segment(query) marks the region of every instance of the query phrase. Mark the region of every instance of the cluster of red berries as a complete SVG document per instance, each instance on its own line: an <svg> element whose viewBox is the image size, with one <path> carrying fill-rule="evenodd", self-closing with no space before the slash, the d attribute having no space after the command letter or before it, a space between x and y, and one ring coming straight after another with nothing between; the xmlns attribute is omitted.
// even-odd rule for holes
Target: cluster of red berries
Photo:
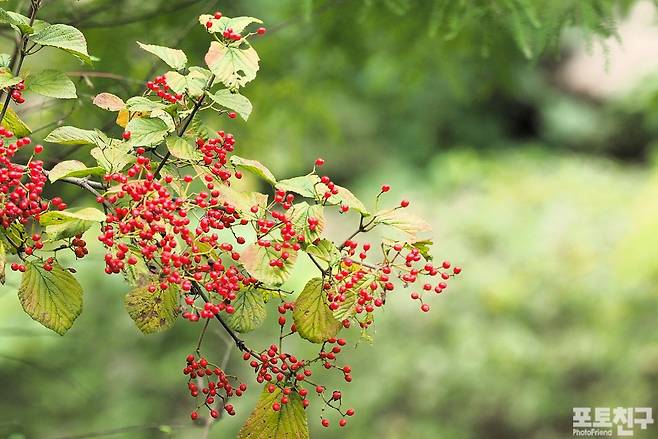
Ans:
<svg viewBox="0 0 658 439"><path fill-rule="evenodd" d="M25 102L25 100L22 96L22 92L25 88L25 86L24 81L22 81L11 87L10 92L11 99L17 104L21 104Z"/></svg>
<svg viewBox="0 0 658 439"><path fill-rule="evenodd" d="M220 415L220 411L215 408L219 402L219 408L231 416L235 415L235 411L233 405L228 403L229 398L242 396L247 391L247 385L243 383L239 383L235 388L231 383L229 377L221 368L212 365L203 357L199 357L197 361L196 356L189 354L186 359L186 366L183 370L183 374L189 377L188 382L188 390L193 398L202 397L203 401L197 407L190 415L192 420L198 419L199 415L198 411L200 407L205 406L208 410L211 417L217 419Z"/></svg>
<svg viewBox="0 0 658 439"><path fill-rule="evenodd" d="M27 137L21 138L10 144L5 145L5 139L12 138L14 133L0 126L0 224L6 229L16 220L23 224L27 223L30 218L38 219L41 213L48 209L48 202L42 199L43 188L47 178L43 170L43 162L39 160L32 160L25 166L13 163L13 159L17 151L31 143L31 139ZM41 152L44 148L37 144L35 148L35 153Z"/></svg>
<svg viewBox="0 0 658 439"><path fill-rule="evenodd" d="M172 93L164 75L159 75L153 80L146 83L147 88L151 91L155 93L158 97L170 103L175 103L183 99L183 95L179 93Z"/></svg>

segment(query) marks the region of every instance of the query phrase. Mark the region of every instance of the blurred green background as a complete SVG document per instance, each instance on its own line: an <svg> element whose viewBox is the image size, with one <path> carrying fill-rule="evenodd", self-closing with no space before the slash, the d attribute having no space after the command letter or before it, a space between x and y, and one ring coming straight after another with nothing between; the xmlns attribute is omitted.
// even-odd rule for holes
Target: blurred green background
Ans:
<svg viewBox="0 0 658 439"><path fill-rule="evenodd" d="M327 159L327 172L367 201L384 182L393 185L391 201L405 197L434 224L435 256L463 266L464 273L423 315L407 297L395 297L378 321L373 346L362 343L349 355L354 371L351 385L335 382L358 413L343 431L321 429L317 410L310 406L312 438L571 438L572 407L658 407L658 165L658 27L652 2L599 0L435 1L388 0L384 1L222 1L46 0L40 18L77 24L87 36L90 53L99 58L90 75L77 74L91 69L48 49L26 62L25 71L55 65L74 74L82 100L78 102L27 101L21 112L41 140L57 123L117 130L108 114L91 105L91 97L104 90L128 97L140 91L146 77L165 70L135 45L135 40L185 49L191 59L201 62L209 41L195 16L220 9L227 15L260 16L271 31L255 44L262 60L258 79L243 91L256 107L248 123L219 119L207 121L237 134L238 154L264 162L280 177L305 172L318 155ZM102 273L102 252L93 242L90 257L77 269L86 293L84 311L65 338L55 335L23 314L16 295L18 277L12 273L0 291L0 438L81 438L111 435L128 438L198 438L207 433L187 420L191 404L181 370L184 357L194 346L199 328L180 321L172 331L147 337L140 334L122 307L127 285ZM212 425L208 438L233 438L258 397L257 384L237 406L237 416ZM52 145L45 156L52 166L60 157L80 156L79 148ZM218 359L228 350L221 334L213 334L207 346ZM272 341L267 325L245 338L258 345ZM228 367L242 377L251 376L234 350ZM65 199L94 200L70 187L55 188ZM0 51L10 53L14 41L8 28L0 34ZM310 267L300 266L291 282L299 287L310 275ZM636 438L658 437L658 425L645 432L635 429ZM6 3L12 9L26 7L15 1ZM333 229L336 239L346 230Z"/></svg>

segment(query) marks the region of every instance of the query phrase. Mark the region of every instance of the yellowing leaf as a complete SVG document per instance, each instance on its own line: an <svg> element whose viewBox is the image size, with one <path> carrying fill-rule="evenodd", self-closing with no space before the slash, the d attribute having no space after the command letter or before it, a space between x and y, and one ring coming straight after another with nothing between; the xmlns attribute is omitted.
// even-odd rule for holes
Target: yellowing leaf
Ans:
<svg viewBox="0 0 658 439"><path fill-rule="evenodd" d="M295 228L295 230L303 234L306 243L310 244L321 236L321 232L323 231L325 226L324 209L322 205L316 204L309 205L307 202L302 202L294 205L290 214L290 218ZM311 230L308 221L310 217L318 221L314 230Z"/></svg>
<svg viewBox="0 0 658 439"><path fill-rule="evenodd" d="M270 261L276 259L280 258L280 253L273 249L274 243L269 247L265 247L254 243L243 251L241 255L240 261L251 276L268 285L281 285L289 278L297 258L297 252L291 249L287 249L289 256L287 260L285 260L282 268L270 266Z"/></svg>
<svg viewBox="0 0 658 439"><path fill-rule="evenodd" d="M54 262L52 271L46 271L41 264L28 263L18 293L22 307L28 315L48 328L62 335L70 328L82 309L82 288L72 275L58 264Z"/></svg>
<svg viewBox="0 0 658 439"><path fill-rule="evenodd" d="M128 312L138 328L145 334L149 334L168 329L174 325L178 312L178 292L176 288L171 286L165 290L162 290L158 287L155 292L148 291L148 284L135 289L125 296L125 305Z"/></svg>
<svg viewBox="0 0 658 439"><path fill-rule="evenodd" d="M103 92L95 96L93 100L93 104L103 109L114 112L119 111L125 107L125 102L119 97L111 93Z"/></svg>
<svg viewBox="0 0 658 439"><path fill-rule="evenodd" d="M328 339L336 335L340 326L340 322L334 318L333 314L329 307L326 291L323 288L323 282L322 278L314 278L309 281L295 302L293 317L298 332L301 337L315 343L323 343Z"/></svg>
<svg viewBox="0 0 658 439"><path fill-rule="evenodd" d="M431 226L425 220L407 212L401 208L397 208L379 212L375 214L375 223L388 225L408 235L413 238L420 232L431 231Z"/></svg>
<svg viewBox="0 0 658 439"><path fill-rule="evenodd" d="M209 68L224 85L230 88L235 89L245 85L256 77L256 73L259 69L259 57L255 50L250 46L244 49L234 46L228 46L213 40L205 57L205 61Z"/></svg>
<svg viewBox="0 0 658 439"><path fill-rule="evenodd" d="M273 411L272 406L275 402L279 402L282 396L282 391L278 386L271 394L267 389L267 385L262 392L256 406L247 420L238 433L237 439L308 439L309 435L307 415L303 406L301 397L295 392L290 393L288 404L281 404L280 411Z"/></svg>
<svg viewBox="0 0 658 439"><path fill-rule="evenodd" d="M32 133L31 130L11 107L7 109L7 110L3 120L2 121L2 125L6 128L13 132L15 137L24 137L28 136ZM0 108L2 108L1 104Z"/></svg>

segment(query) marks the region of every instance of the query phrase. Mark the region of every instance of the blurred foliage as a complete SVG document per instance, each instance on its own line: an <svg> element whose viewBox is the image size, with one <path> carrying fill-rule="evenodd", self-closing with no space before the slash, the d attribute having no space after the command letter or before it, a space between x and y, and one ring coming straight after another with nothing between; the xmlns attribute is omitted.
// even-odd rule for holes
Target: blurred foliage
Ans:
<svg viewBox="0 0 658 439"><path fill-rule="evenodd" d="M163 68L141 53L134 40L179 47L200 61L207 47L195 17L201 12L222 9L229 15L255 15L265 19L270 32L257 43L262 62L259 80L245 89L255 108L249 122L214 120L215 126L236 132L240 154L261 159L280 175L305 170L315 157L324 156L330 174L357 183L366 196L385 182L394 185L392 197L405 195L434 219L438 255L449 255L466 269L461 280L432 302L432 312L419 318L415 304L400 296L380 321L373 346L361 344L353 355L354 382L345 388L345 396L358 412L341 436L348 438L548 438L570 436L572 406L656 406L658 367L655 322L658 276L658 211L650 201L658 198L658 174L651 150L658 137L658 81L646 80L633 93L606 102L571 94L554 81L553 74L560 64L560 30L576 24L578 37L592 44L598 36L615 35L615 19L627 13L631 0L369 1L214 1L46 0L42 18L76 23L88 37L90 53L98 57L93 75L76 74L84 104L33 101L21 110L41 139L57 120L85 128L113 126L106 113L90 105L96 92L134 93ZM180 322L169 332L147 337L140 335L123 309L124 284L101 273L101 253L91 248L93 257L78 268L86 294L83 314L64 339L53 335L23 314L15 294L17 279L12 273L0 291L0 437L53 438L119 429L117 438L199 437L201 431L188 423L182 360L196 340L197 328ZM254 384L235 417L214 426L210 437L233 437L259 394ZM72 73L87 69L46 49L26 65L26 70L56 64ZM47 153L52 163L75 154L75 147L55 146ZM335 437L335 431L318 431L317 413L311 410L313 437ZM241 360L233 352L230 367L245 376ZM272 335L258 332L248 335L253 342L266 342ZM309 275L301 266L293 281L302 286ZM2 38L0 52L11 53L13 40ZM219 356L227 349L218 334L214 341ZM609 157L631 159L623 165Z"/></svg>

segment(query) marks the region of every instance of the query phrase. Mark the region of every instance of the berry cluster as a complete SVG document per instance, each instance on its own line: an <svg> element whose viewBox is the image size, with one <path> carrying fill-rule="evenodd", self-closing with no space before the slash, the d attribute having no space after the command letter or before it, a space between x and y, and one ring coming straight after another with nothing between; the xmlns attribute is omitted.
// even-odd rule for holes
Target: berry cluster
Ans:
<svg viewBox="0 0 658 439"><path fill-rule="evenodd" d="M25 100L22 95L22 91L25 89L25 85L23 80L12 87L10 89L10 95L12 100L17 104L21 104L25 102Z"/></svg>
<svg viewBox="0 0 658 439"><path fill-rule="evenodd" d="M204 406L208 409L209 413L212 418L219 418L221 409L225 411L230 416L236 415L233 406L227 402L233 396L238 397L242 396L247 390L247 385L239 382L235 388L230 382L233 377L227 376L220 367L211 364L203 357L196 358L192 353L186 357L186 366L183 370L183 374L188 376L188 389L192 397L196 398L200 397L204 399L190 415L192 420L198 419L199 415L198 410Z"/></svg>
<svg viewBox="0 0 658 439"><path fill-rule="evenodd" d="M14 163L13 158L18 151L31 143L31 139L27 137L21 138L7 145L5 140L13 137L14 133L0 126L0 222L5 229L9 228L15 220L25 225L31 218L38 220L40 214L48 209L48 202L42 199L43 188L47 178L43 171L43 161L31 159L26 166ZM44 148L38 144L34 149L34 153L40 153Z"/></svg>
<svg viewBox="0 0 658 439"><path fill-rule="evenodd" d="M147 81L146 85L149 90L154 93L160 98L165 101L169 103L176 103L183 99L183 95L179 93L172 93L164 75L159 75L151 81ZM128 139L130 138L128 135Z"/></svg>

